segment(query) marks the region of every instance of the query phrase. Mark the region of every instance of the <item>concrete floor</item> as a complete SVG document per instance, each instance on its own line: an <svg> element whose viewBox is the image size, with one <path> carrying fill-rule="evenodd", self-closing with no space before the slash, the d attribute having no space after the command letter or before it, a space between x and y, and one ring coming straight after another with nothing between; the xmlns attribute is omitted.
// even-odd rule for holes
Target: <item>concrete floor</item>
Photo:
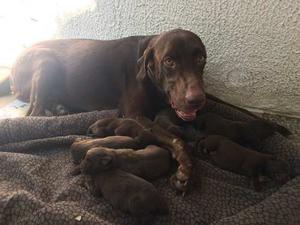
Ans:
<svg viewBox="0 0 300 225"><path fill-rule="evenodd" d="M5 106L10 103L16 99L14 96L10 95L8 96L0 97L0 108L4 107Z"/></svg>

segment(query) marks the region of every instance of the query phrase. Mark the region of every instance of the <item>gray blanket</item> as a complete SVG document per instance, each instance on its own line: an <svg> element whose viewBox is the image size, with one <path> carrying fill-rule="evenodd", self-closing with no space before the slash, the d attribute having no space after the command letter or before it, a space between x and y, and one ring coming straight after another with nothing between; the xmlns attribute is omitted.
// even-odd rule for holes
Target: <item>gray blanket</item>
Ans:
<svg viewBox="0 0 300 225"><path fill-rule="evenodd" d="M137 221L129 216L115 212L109 204L102 198L93 197L81 184L83 176L71 177L70 172L73 166L70 157L69 145L77 137L84 134L88 126L98 119L116 115L116 111L103 111L78 114L63 117L6 119L0 121L0 225L7 225L15 224L26 225L39 224L37 225L76 224L133 224ZM170 209L169 215L155 217L150 224L172 224L176 225L195 224L223 224L227 225L246 224L300 224L300 176L298 175L283 186L279 186L270 180L265 180L263 192L255 192L248 178L222 170L199 158L194 158L194 183L189 194L184 197L178 195L169 187L168 176L153 182L155 186L167 199ZM258 148L262 151L274 154L288 162L292 172L299 174L299 165L300 153L296 145L280 135L276 135L268 139ZM207 106L208 111L218 113L227 118L245 120L249 120L249 116L224 105L211 102Z"/></svg>

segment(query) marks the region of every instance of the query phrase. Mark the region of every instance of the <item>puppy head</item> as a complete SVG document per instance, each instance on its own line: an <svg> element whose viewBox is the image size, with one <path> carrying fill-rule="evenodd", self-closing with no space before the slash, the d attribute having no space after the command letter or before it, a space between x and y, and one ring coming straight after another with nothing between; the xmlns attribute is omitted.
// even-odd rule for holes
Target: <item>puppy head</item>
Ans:
<svg viewBox="0 0 300 225"><path fill-rule="evenodd" d="M71 150L71 154L73 161L76 164L78 164L84 159L86 152L89 150L84 146L89 142L87 141L91 139L89 138L77 138L73 143L70 148Z"/></svg>
<svg viewBox="0 0 300 225"><path fill-rule="evenodd" d="M110 129L110 126L115 123L118 122L118 118L104 118L106 119L101 119L97 121L90 126L87 131L87 135L93 137L105 137L114 135L114 133L112 129Z"/></svg>
<svg viewBox="0 0 300 225"><path fill-rule="evenodd" d="M93 174L112 169L114 166L114 161L115 155L113 151L109 149L102 147L96 147L98 148L93 148L88 151L80 165L80 166L82 173L87 174Z"/></svg>
<svg viewBox="0 0 300 225"><path fill-rule="evenodd" d="M132 119L123 119L121 124L114 130L116 131L114 131L116 135L125 136L129 136L133 138L135 138L143 129L142 125L140 124L136 121Z"/></svg>
<svg viewBox="0 0 300 225"><path fill-rule="evenodd" d="M222 136L214 135L210 135L206 137L202 137L198 143L197 146L198 150L199 150L205 154L210 154L208 153L212 152L216 151L219 145L219 144L221 137Z"/></svg>
<svg viewBox="0 0 300 225"><path fill-rule="evenodd" d="M77 148L77 146L73 144L71 147L71 154L73 161L74 164L80 164L80 162L84 159L85 155L86 155L87 149L81 148Z"/></svg>
<svg viewBox="0 0 300 225"><path fill-rule="evenodd" d="M265 168L265 175L271 178L282 184L286 183L289 179L290 178L288 170L288 166L287 163L282 160L278 160L278 159L273 158L268 160L267 160Z"/></svg>
<svg viewBox="0 0 300 225"><path fill-rule="evenodd" d="M144 130L140 132L140 134L136 137L138 138L136 138L139 143L146 146L147 145L153 144L157 144L157 139L153 133L152 133L150 129L144 129Z"/></svg>

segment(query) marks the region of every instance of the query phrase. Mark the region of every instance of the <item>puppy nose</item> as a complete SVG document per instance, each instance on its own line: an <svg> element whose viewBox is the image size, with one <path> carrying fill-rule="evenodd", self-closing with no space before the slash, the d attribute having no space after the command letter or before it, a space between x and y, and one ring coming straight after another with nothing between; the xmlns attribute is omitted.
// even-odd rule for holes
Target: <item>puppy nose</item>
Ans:
<svg viewBox="0 0 300 225"><path fill-rule="evenodd" d="M92 128L90 128L92 127L88 128L86 135L91 137L95 137L95 135Z"/></svg>

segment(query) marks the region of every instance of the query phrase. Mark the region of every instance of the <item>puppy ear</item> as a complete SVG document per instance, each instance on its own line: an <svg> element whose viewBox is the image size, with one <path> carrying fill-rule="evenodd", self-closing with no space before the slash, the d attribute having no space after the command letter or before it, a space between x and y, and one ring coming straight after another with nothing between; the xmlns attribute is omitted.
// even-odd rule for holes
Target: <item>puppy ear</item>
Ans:
<svg viewBox="0 0 300 225"><path fill-rule="evenodd" d="M148 76L149 78L153 77L153 49L150 47L148 47L144 52L142 56L138 59L137 63L138 67L138 72L136 78L139 81L144 81Z"/></svg>

